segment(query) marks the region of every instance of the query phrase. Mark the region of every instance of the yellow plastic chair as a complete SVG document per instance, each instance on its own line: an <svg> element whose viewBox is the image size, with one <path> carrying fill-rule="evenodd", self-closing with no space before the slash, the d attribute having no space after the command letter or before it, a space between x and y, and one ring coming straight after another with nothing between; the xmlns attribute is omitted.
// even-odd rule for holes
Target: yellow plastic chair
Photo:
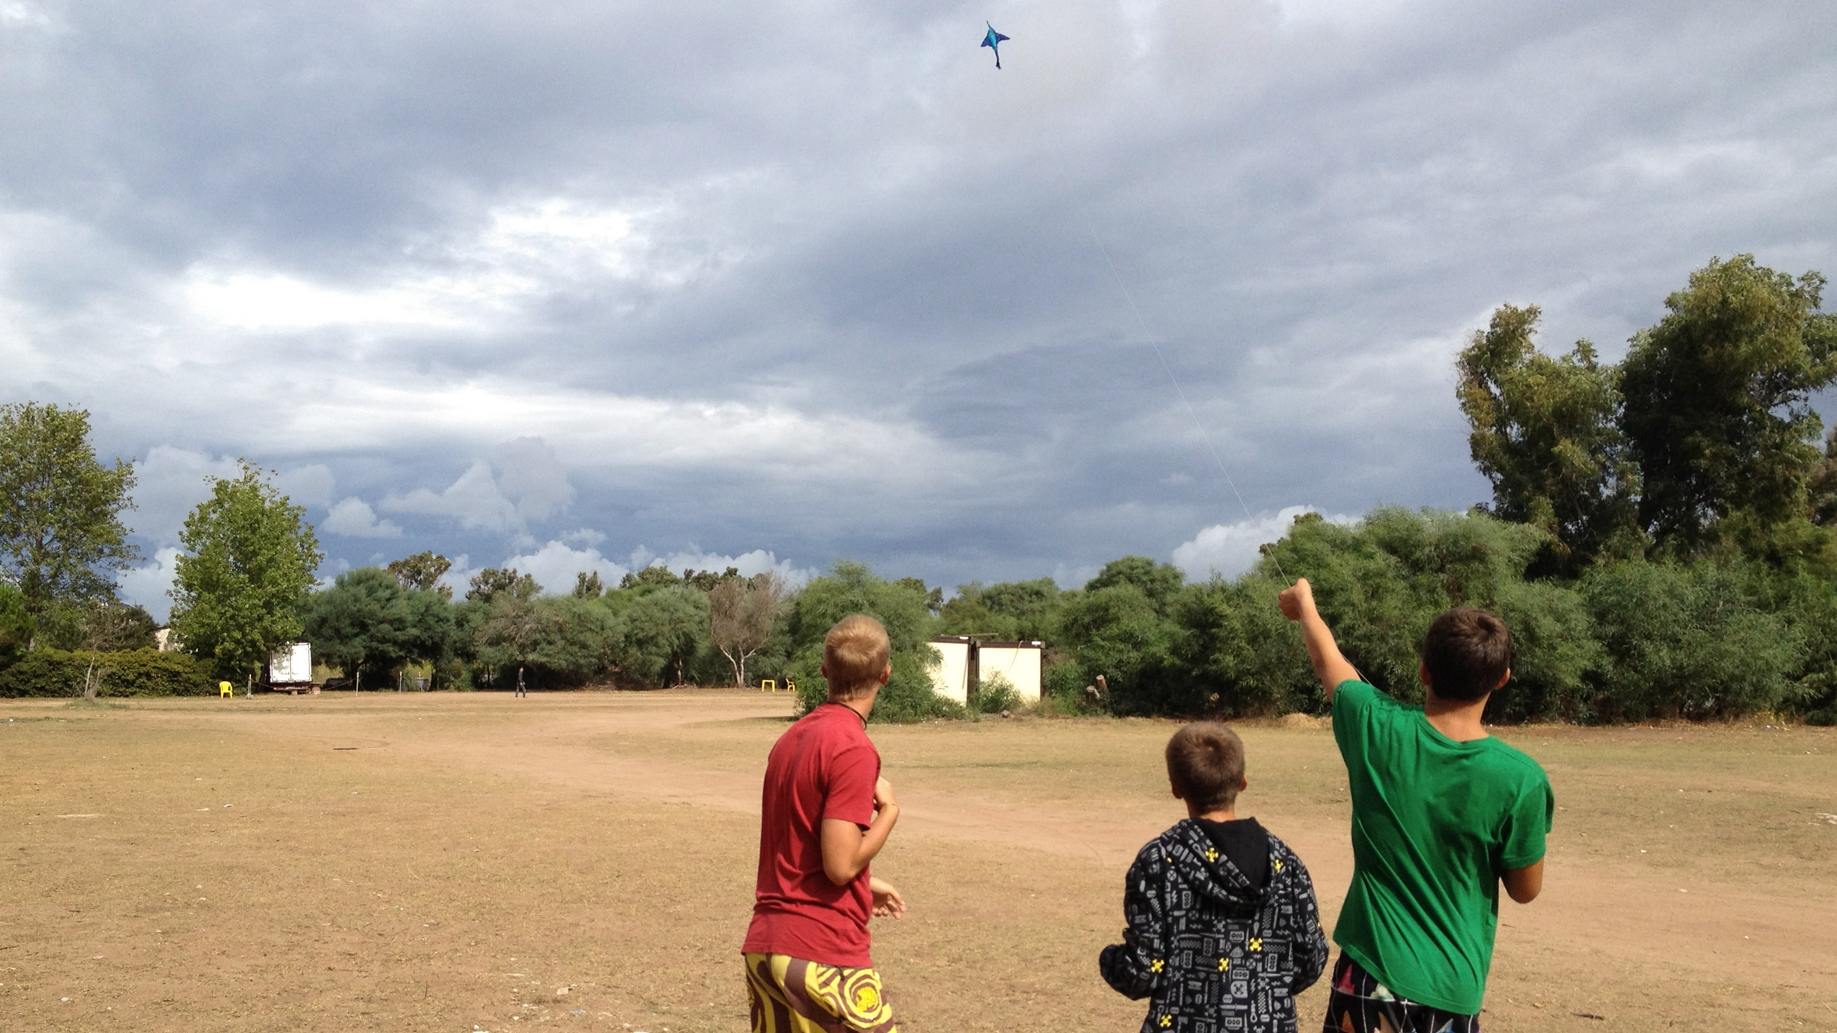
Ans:
<svg viewBox="0 0 1837 1033"><path fill-rule="evenodd" d="M233 697L233 688L230 682L226 681L220 681L219 686L220 694L220 698L227 697Z"/></svg>
<svg viewBox="0 0 1837 1033"><path fill-rule="evenodd" d="M763 679L761 683L760 691L776 693L777 689L776 681L772 679Z"/></svg>

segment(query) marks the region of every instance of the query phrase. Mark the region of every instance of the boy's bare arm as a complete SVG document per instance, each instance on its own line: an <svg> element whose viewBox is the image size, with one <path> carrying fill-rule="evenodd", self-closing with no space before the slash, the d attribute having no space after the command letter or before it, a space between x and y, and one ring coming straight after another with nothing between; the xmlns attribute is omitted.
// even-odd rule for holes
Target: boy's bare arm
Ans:
<svg viewBox="0 0 1837 1033"><path fill-rule="evenodd" d="M1358 672L1342 655L1330 630L1318 613L1308 580L1301 578L1279 595L1279 607L1286 618L1300 623L1310 658L1330 703L1338 686L1345 681L1359 679Z"/></svg>
<svg viewBox="0 0 1837 1033"><path fill-rule="evenodd" d="M889 782L883 778L877 780L875 796L876 813L870 826L865 830L852 821L825 817L820 828L820 842L825 874L834 885L843 886L854 880L883 847L898 817L898 808Z"/></svg>
<svg viewBox="0 0 1837 1033"><path fill-rule="evenodd" d="M1544 861L1541 859L1533 864L1505 872L1501 878L1507 892L1511 899L1520 904L1528 904L1538 896L1541 891L1543 880Z"/></svg>

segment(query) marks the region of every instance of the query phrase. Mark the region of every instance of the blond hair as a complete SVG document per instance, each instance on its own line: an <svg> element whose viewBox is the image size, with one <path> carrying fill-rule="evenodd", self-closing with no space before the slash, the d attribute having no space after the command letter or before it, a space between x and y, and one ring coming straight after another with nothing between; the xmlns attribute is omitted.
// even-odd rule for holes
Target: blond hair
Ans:
<svg viewBox="0 0 1837 1033"><path fill-rule="evenodd" d="M867 694L880 684L890 659L890 641L884 628L876 618L865 615L854 615L838 621L827 633L824 642L823 665L831 699L839 701L851 700Z"/></svg>

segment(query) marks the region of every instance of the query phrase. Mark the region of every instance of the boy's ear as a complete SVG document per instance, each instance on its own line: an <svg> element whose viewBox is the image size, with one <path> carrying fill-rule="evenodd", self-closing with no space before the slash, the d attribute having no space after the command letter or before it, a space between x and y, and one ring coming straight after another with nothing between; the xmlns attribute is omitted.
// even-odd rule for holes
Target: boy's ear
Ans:
<svg viewBox="0 0 1837 1033"><path fill-rule="evenodd" d="M879 683L883 685L887 684L890 678L891 670L890 661L884 669L879 679Z"/></svg>
<svg viewBox="0 0 1837 1033"><path fill-rule="evenodd" d="M1420 682L1424 687L1432 687L1432 681L1430 673L1425 664L1419 662L1419 669L1418 673Z"/></svg>
<svg viewBox="0 0 1837 1033"><path fill-rule="evenodd" d="M1492 691L1496 692L1504 687L1510 681L1512 670L1508 667L1495 686Z"/></svg>
<svg viewBox="0 0 1837 1033"><path fill-rule="evenodd" d="M1178 785L1170 781L1170 788L1172 796L1176 799L1184 800L1184 795L1181 789Z"/></svg>

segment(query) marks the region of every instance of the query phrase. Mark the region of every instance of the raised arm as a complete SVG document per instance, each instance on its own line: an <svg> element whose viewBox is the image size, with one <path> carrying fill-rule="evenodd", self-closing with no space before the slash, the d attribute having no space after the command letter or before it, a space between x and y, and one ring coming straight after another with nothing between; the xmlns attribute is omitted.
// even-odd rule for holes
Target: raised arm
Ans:
<svg viewBox="0 0 1837 1033"><path fill-rule="evenodd" d="M1317 611L1310 586L1306 578L1301 578L1279 595L1279 605L1284 617L1300 623L1309 655L1330 703L1338 686L1345 681L1359 679L1357 671L1342 655L1331 632Z"/></svg>

